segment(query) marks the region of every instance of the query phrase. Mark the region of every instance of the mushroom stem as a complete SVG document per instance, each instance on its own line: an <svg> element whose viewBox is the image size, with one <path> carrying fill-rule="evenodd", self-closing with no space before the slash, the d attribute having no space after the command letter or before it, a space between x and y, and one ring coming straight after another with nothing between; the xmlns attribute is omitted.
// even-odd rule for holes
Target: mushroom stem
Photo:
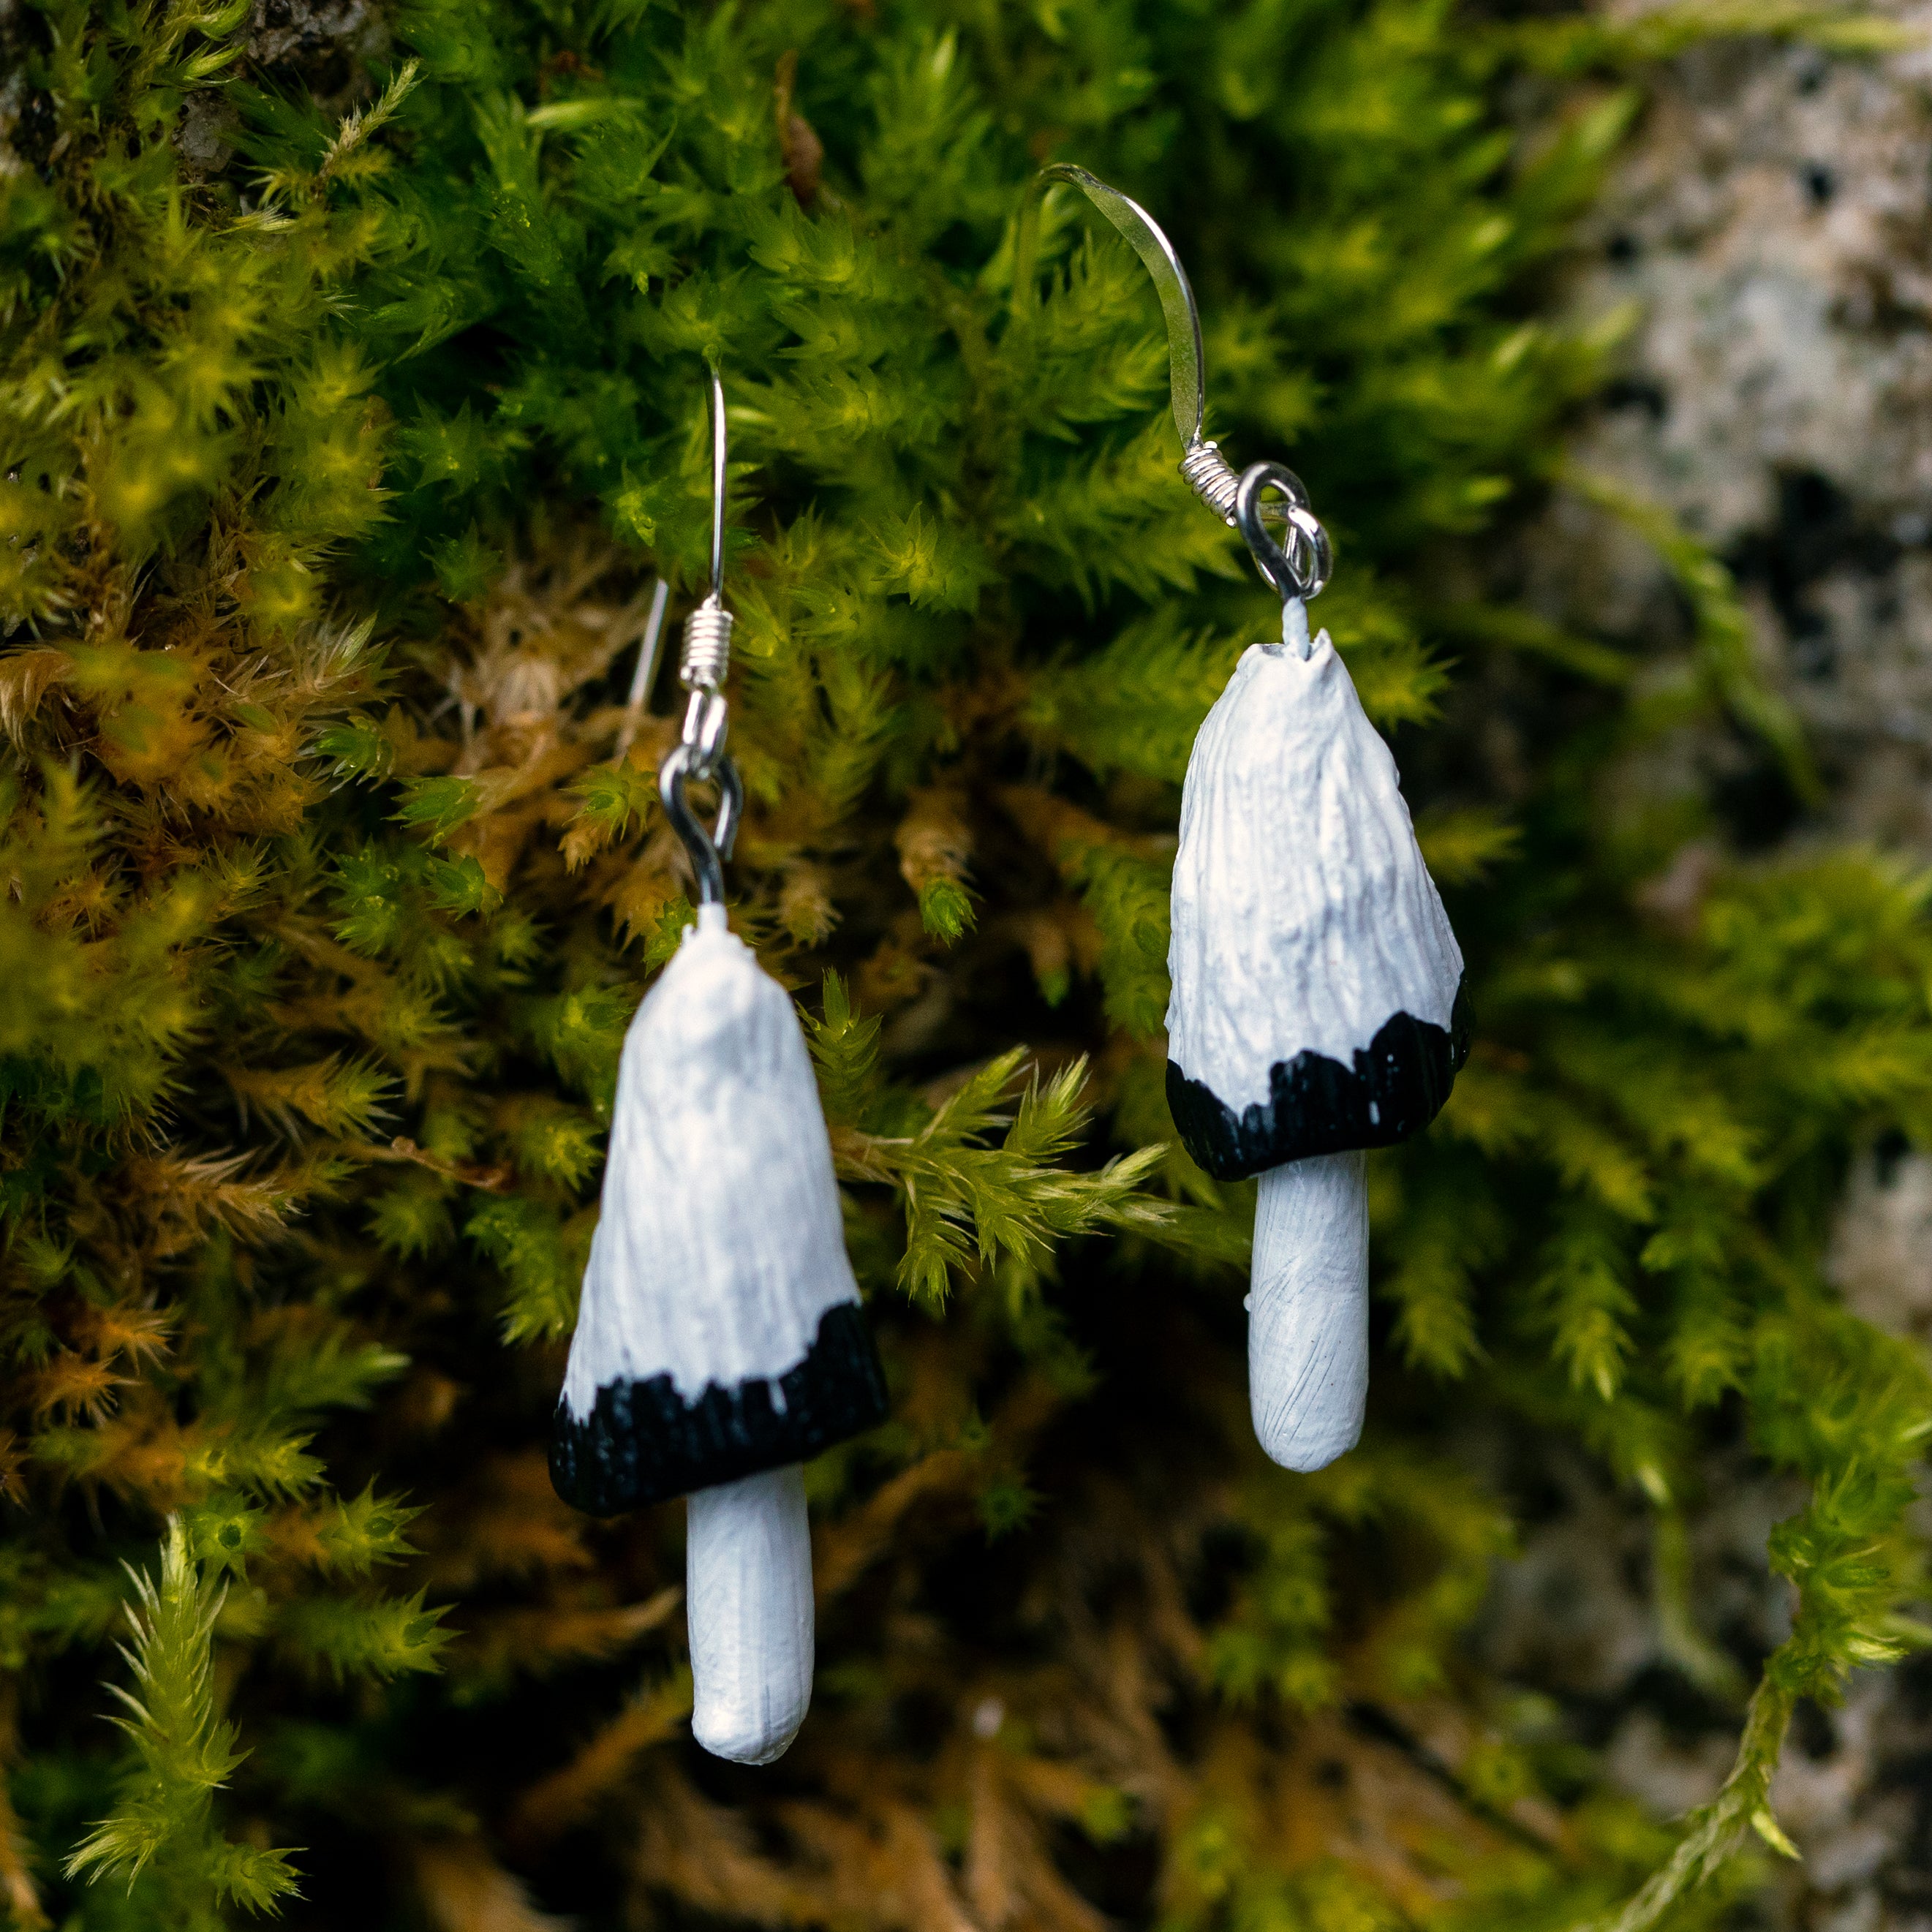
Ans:
<svg viewBox="0 0 1932 1932"><path fill-rule="evenodd" d="M1364 1153L1353 1150L1304 1159L1268 1170L1259 1177L1249 1302L1251 1409L1256 1435L1265 1453L1279 1465L1304 1472L1319 1469L1354 1445L1361 1430L1368 1378L1367 1222Z"/></svg>
<svg viewBox="0 0 1932 1932"><path fill-rule="evenodd" d="M786 1750L806 1715L813 1682L814 1620L809 1531L801 1466L794 1464L692 1493L688 1502L687 1604L694 1687L693 1735L707 1752L749 1765L771 1763Z"/></svg>

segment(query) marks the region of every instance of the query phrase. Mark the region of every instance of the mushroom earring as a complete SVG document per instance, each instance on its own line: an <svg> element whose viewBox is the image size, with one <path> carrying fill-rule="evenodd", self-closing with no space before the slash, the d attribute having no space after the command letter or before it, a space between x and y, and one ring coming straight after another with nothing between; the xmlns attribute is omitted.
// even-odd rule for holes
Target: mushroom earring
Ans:
<svg viewBox="0 0 1932 1932"><path fill-rule="evenodd" d="M1366 716L1346 666L1325 631L1310 640L1307 609L1330 574L1330 545L1299 479L1279 464L1257 463L1238 476L1203 433L1204 368L1198 314L1187 278L1168 240L1144 209L1082 169L1058 164L1040 178L1077 184L1132 247L1156 281L1168 327L1173 412L1183 444L1182 474L1208 506L1241 532L1262 575L1282 600L1282 638L1250 646L1198 732L1186 773L1172 890L1167 1095L1177 1130L1192 1157L1216 1179L1259 1178L1249 1302L1251 1408L1258 1441L1273 1460L1298 1471L1323 1467L1358 1440L1367 1387L1367 1223L1364 1151L1420 1132L1444 1105L1468 1046L1462 955L1417 843L1390 752ZM1264 514L1270 490L1286 507Z"/></svg>
<svg viewBox="0 0 1932 1932"><path fill-rule="evenodd" d="M602 1196L550 1451L553 1484L566 1502L604 1515L688 1494L687 1603L694 1682L693 1735L713 1754L748 1763L771 1762L787 1748L806 1716L812 1684L814 1618L802 1460L884 1418L885 1384L845 1250L832 1154L808 1052L790 998L727 927L722 872L742 806L742 788L724 747L728 720L724 686L734 619L722 601L726 435L722 385L711 372L713 515L710 592L685 624L681 679L690 696L681 735L659 772L663 806L690 856L699 890L697 920L634 1017L622 1049ZM713 783L721 798L714 829L707 832L686 796L692 781Z"/></svg>

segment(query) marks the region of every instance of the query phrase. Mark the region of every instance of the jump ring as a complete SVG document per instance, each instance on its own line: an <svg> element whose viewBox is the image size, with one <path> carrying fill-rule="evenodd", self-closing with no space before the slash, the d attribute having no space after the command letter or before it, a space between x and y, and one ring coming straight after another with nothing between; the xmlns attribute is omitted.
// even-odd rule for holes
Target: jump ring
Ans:
<svg viewBox="0 0 1932 1932"><path fill-rule="evenodd" d="M1262 574L1285 600L1292 596L1311 600L1324 587L1332 569L1332 547L1324 530L1312 514L1305 487L1292 470L1276 462L1260 462L1243 472L1235 502L1235 520ZM1276 490L1288 499L1286 518L1288 530L1288 548L1285 550L1262 519L1262 494L1268 489ZM1306 551L1306 568L1301 567L1300 554Z"/></svg>

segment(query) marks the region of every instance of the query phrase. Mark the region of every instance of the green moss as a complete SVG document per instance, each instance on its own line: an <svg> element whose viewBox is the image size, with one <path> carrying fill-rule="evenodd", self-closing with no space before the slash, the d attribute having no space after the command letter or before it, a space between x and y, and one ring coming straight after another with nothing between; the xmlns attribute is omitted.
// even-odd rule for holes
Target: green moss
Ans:
<svg viewBox="0 0 1932 1932"><path fill-rule="evenodd" d="M1850 1155L1873 1134L1932 1129L1932 930L1924 880L1864 854L1718 866L1666 915L1641 889L1722 831L1694 791L1626 809L1610 779L1647 744L1726 717L1805 782L1803 748L1756 681L1728 580L1648 508L1564 474L1562 428L1601 361L1541 310L1635 94L1604 76L1709 31L1709 16L1486 24L1432 0L1090 0L1026 10L938 1L427 0L312 70L263 69L242 4L33 2L0 34L22 81L0 176L0 1343L8 1358L0 1884L22 1924L204 1924L265 1905L300 1870L299 1923L1088 1924L1095 1910L1176 1928L1712 1922L1742 1879L1714 1878L1741 1844L1780 1845L1768 1782L1792 1705L1916 1642L1920 1556L1903 1526L1931 1404L1917 1358L1854 1319L1819 1259ZM548 1492L542 1447L594 1214L600 1136L625 1024L689 915L648 769L671 728L623 708L652 575L700 592L709 541L704 360L721 362L731 413L732 738L749 793L733 916L810 1014L849 1233L894 1390L886 1426L816 1464L822 1673L803 1740L776 1772L728 1780L682 1730L676 1510L592 1528ZM1168 1146L1160 1095L1166 868L1192 731L1243 641L1274 621L1235 541L1175 472L1157 312L1138 266L1066 195L1028 198L1041 158L1074 158L1144 200L1183 250L1209 329L1210 428L1237 456L1289 458L1312 486L1341 568L1322 614L1378 720L1397 733L1409 794L1470 960L1476 1055L1437 1129L1373 1165L1377 1285L1393 1317L1361 1449L1312 1478L1264 1465L1246 1423L1241 1262L1250 1194L1215 1186ZM1462 1645L1521 1500L1497 1469L1568 1449L1656 1515L1667 1653L1710 1695L1736 1674L1700 1630L1682 1555L1719 1443L1741 1439L1804 1497L1766 1560L1796 1593L1714 1805L1668 1833L1622 1802L1549 1710ZM1498 529L1568 488L1634 524L1683 586L1684 648L1558 634L1482 581ZM121 1747L88 1686L123 1668L106 1648L118 1560L165 1539L132 1660L140 1701ZM1525 728L1507 785L1471 722L1506 701ZM1733 24L1822 32L1820 19L1753 10Z"/></svg>

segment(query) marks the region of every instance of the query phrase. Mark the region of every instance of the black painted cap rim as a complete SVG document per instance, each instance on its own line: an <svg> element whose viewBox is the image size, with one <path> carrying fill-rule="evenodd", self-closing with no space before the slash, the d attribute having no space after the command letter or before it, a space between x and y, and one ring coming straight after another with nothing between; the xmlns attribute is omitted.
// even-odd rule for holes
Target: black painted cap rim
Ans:
<svg viewBox="0 0 1932 1932"><path fill-rule="evenodd" d="M600 1387L590 1415L579 1420L560 1400L554 1418L549 1461L553 1486L562 1500L591 1515L611 1515L802 1461L879 1423L887 1412L887 1392L874 1341L860 1304L848 1300L826 1310L806 1356L782 1376L750 1378L728 1388L714 1382L692 1402L680 1396L668 1372L640 1382L622 1378Z"/></svg>
<svg viewBox="0 0 1932 1932"><path fill-rule="evenodd" d="M1366 1049L1357 1049L1350 1065L1310 1050L1270 1068L1270 1099L1237 1112L1170 1060L1166 1067L1166 1094L1177 1130L1190 1156L1214 1178L1234 1181L1312 1156L1393 1144L1426 1128L1445 1103L1469 1048L1469 1022L1465 984L1460 981L1447 1028L1399 1011L1383 1024Z"/></svg>

